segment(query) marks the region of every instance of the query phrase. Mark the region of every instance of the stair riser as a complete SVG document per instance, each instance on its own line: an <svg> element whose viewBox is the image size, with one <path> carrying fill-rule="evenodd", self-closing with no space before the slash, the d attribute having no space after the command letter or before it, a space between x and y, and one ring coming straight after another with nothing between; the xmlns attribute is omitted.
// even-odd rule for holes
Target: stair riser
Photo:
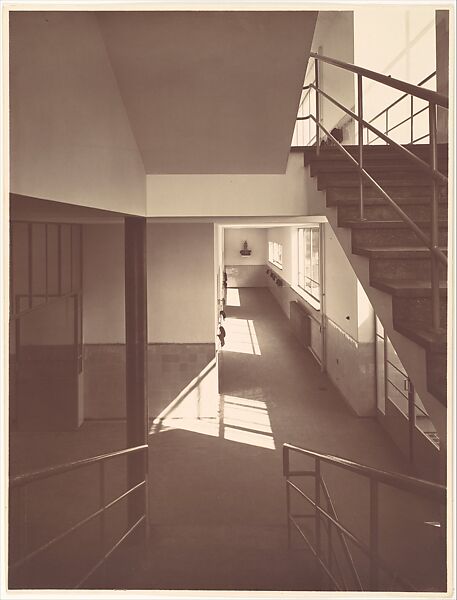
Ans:
<svg viewBox="0 0 457 600"><path fill-rule="evenodd" d="M414 322L418 327L423 326L425 327L433 325L432 310L432 303L431 298L406 298L393 296L392 301L394 326L399 323L410 322ZM441 326L445 328L447 321L447 298L440 297L440 312Z"/></svg>
<svg viewBox="0 0 457 600"><path fill-rule="evenodd" d="M402 280L407 279L426 279L430 278L431 270L431 260L426 258L421 259L393 258L380 259L378 258L370 258L370 276L371 280L382 279ZM444 281L447 277L447 270L445 266L440 264L439 267L440 279Z"/></svg>
<svg viewBox="0 0 457 600"><path fill-rule="evenodd" d="M368 248L398 246L417 247L423 244L419 239L414 232L408 229L372 229L368 230L352 229L352 245L353 251L359 247ZM447 231L440 229L439 240L439 246L447 246ZM425 232L427 236L430 232Z"/></svg>
<svg viewBox="0 0 457 600"><path fill-rule="evenodd" d="M396 220L400 218L397 212L390 206L386 205L364 206L364 217L368 220ZM415 221L425 221L431 218L431 210L430 206L424 205L407 205L401 207L403 211ZM359 219L359 207L355 205L350 206L338 206L338 223L344 221ZM447 219L447 205L439 205L439 218L443 219Z"/></svg>
<svg viewBox="0 0 457 600"><path fill-rule="evenodd" d="M417 185L432 187L429 178L420 175L416 176L412 176L409 174L397 173L399 174L386 173L384 174L378 174L374 179L382 188L393 187L409 187ZM324 190L329 187L354 187L358 185L358 175L350 173L342 173L334 175L332 174L317 175L318 186L318 190ZM366 187L373 187L373 184L366 182Z"/></svg>
<svg viewBox="0 0 457 600"><path fill-rule="evenodd" d="M429 186L418 187L414 185L409 188L384 188L388 195L396 201L400 206L411 204L423 204L430 205L432 198L432 194ZM358 188L353 187L339 188L331 188L326 191L326 198L327 206L348 205L359 205L359 192ZM364 189L364 200L374 204L380 204L385 205L387 201L381 194L371 187ZM439 189L440 195L439 199L440 203L447 204L447 191L444 187Z"/></svg>
<svg viewBox="0 0 457 600"><path fill-rule="evenodd" d="M402 152L394 150L386 145L379 146L368 146L364 145L364 159L367 161L382 161L391 162L394 155L400 161L409 161L410 159L406 158ZM334 161L349 160L338 147L332 148L322 148L319 159L327 161ZM421 148L417 145L406 147L427 164L430 160L430 149L427 145ZM316 159L315 148L307 148L303 150L305 166L311 163ZM448 148L438 146L438 156L440 165L448 161ZM357 160L359 153L358 147L350 147L346 146L345 149Z"/></svg>
<svg viewBox="0 0 457 600"><path fill-rule="evenodd" d="M375 174L399 174L408 173L408 176L416 176L423 177L426 172L414 165L406 161L391 162L373 161L364 161L364 169L375 178ZM310 173L312 177L329 173L358 173L357 167L350 162L350 160L343 157L341 160L313 161L310 164ZM438 169L442 174L447 175L447 162L441 162Z"/></svg>

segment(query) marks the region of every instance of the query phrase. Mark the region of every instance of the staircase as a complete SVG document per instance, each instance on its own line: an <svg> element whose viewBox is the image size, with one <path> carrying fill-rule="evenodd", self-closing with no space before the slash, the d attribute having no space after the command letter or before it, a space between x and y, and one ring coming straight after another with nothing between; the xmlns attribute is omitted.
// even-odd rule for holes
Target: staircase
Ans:
<svg viewBox="0 0 457 600"><path fill-rule="evenodd" d="M421 347L426 351L426 379L428 392L445 406L447 399L446 379L447 357L446 319L447 315L447 275L445 267L440 267L440 296L441 330L435 331L432 327L431 287L430 278L431 261L429 250L372 185L364 184L365 221L359 219L359 176L355 167L339 148L322 146L317 157L315 147L304 147L305 167L309 165L311 177L317 178L317 189L325 192L326 211L336 211L336 218L330 223L350 232L352 254L368 258L369 265L369 286L391 296L393 329ZM430 178L392 146L364 146L364 168L428 236L430 234L432 187ZM447 247L447 188L444 184L439 187L439 245L444 252ZM438 171L447 175L448 157L448 146L443 144L438 146ZM404 146L427 162L430 151L429 145ZM354 158L358 157L358 146L344 146Z"/></svg>

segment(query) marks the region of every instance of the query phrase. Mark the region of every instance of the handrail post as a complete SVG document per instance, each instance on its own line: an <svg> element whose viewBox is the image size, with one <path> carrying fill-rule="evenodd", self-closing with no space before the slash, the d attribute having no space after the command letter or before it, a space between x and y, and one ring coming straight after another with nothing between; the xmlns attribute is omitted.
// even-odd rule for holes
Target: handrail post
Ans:
<svg viewBox="0 0 457 600"><path fill-rule="evenodd" d="M370 591L378 591L378 482L372 476L370 479Z"/></svg>
<svg viewBox="0 0 457 600"><path fill-rule="evenodd" d="M433 252L431 254L431 285L432 307L432 325L434 330L438 331L441 325L440 312L439 264ZM431 226L431 247L436 250L439 246L439 222L438 218L439 198L439 189L437 180L433 177L432 184ZM436 104L429 102L429 122L430 144L430 164L433 170L437 170L437 134L436 111Z"/></svg>
<svg viewBox="0 0 457 600"><path fill-rule="evenodd" d="M318 564L319 574L321 571L320 567L321 553L321 524L319 510L320 506L321 488L321 468L320 459L316 457L315 462L315 502L316 506L315 517L315 539L316 557Z"/></svg>
<svg viewBox="0 0 457 600"><path fill-rule="evenodd" d="M289 467L289 448L283 445L283 474L286 479L285 483L286 485L286 501L287 523L287 539L288 549L292 548L291 547L291 538L290 515L290 498L289 475L290 470Z"/></svg>
<svg viewBox="0 0 457 600"><path fill-rule="evenodd" d="M357 77L358 99L358 137L359 159L359 166L361 170L363 167L363 86L362 75L358 73ZM363 179L361 171L359 173L359 190L360 212L360 221L364 220L364 202Z"/></svg>
<svg viewBox="0 0 457 600"><path fill-rule="evenodd" d="M414 438L416 422L415 401L415 395L414 386L412 382L408 377L407 381L408 389L408 414L409 436L409 461L412 466L414 462Z"/></svg>
<svg viewBox="0 0 457 600"><path fill-rule="evenodd" d="M316 121L316 156L318 156L320 152L320 107L319 84L319 63L317 58L314 59L315 75L315 87Z"/></svg>
<svg viewBox="0 0 457 600"><path fill-rule="evenodd" d="M100 461L100 471L99 475L100 479L99 485L100 505L100 509L102 509L100 516L100 554L102 558L105 553L106 527L105 509L106 501L105 486L105 482L104 461ZM102 579L103 577L102 585L106 577L106 563L103 563L102 568Z"/></svg>

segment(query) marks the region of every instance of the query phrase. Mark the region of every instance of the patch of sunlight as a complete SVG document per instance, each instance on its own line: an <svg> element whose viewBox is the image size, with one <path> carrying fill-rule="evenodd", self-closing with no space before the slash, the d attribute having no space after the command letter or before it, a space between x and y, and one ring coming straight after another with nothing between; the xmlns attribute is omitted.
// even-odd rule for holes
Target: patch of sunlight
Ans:
<svg viewBox="0 0 457 600"><path fill-rule="evenodd" d="M275 444L272 436L241 429L237 429L230 427L224 427L224 439L230 441L242 443L268 449L275 449Z"/></svg>
<svg viewBox="0 0 457 600"><path fill-rule="evenodd" d="M226 293L226 306L239 307L240 307L240 299L239 292L238 288L227 288Z"/></svg>
<svg viewBox="0 0 457 600"><path fill-rule="evenodd" d="M236 405L224 404L224 425L239 427L263 432L271 434L272 433L270 421L268 413L265 411L257 408L245 407Z"/></svg>
<svg viewBox="0 0 457 600"><path fill-rule="evenodd" d="M224 403L227 404L227 403L242 406L246 406L253 407L264 410L267 410L267 404L263 401L250 399L228 395L224 395Z"/></svg>
<svg viewBox="0 0 457 600"><path fill-rule="evenodd" d="M223 418L224 439L231 441L253 445L269 449L275 449L275 445L272 433L271 423L265 401L255 400L227 395L222 396L223 402L223 408L222 412Z"/></svg>
<svg viewBox="0 0 457 600"><path fill-rule="evenodd" d="M219 437L219 419L179 419L169 418L161 421L160 424L154 422L154 426L151 429L150 433L157 432L164 432L176 430L182 430L214 437Z"/></svg>
<svg viewBox="0 0 457 600"><path fill-rule="evenodd" d="M226 331L225 344L222 351L235 352L261 356L261 353L259 344L253 321L246 319L227 318L224 324Z"/></svg>

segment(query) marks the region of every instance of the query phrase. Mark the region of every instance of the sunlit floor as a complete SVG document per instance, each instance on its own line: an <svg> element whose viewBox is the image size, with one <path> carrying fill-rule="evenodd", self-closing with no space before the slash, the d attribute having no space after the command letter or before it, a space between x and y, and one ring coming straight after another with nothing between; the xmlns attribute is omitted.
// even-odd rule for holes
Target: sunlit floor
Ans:
<svg viewBox="0 0 457 600"><path fill-rule="evenodd" d="M407 468L394 446L373 419L359 419L353 415L327 377L321 373L313 357L299 345L289 328L288 321L267 289L228 290L226 329L226 344L219 356L220 394L213 396L211 401L217 404L211 417L197 419L191 409L188 416L183 411L174 413L175 407L152 424L150 439L150 481L151 549L146 568L132 567L132 586L145 589L309 590L318 589L313 562L307 552L288 552L286 543L285 496L282 474L282 443L287 442L315 450L339 455L381 468L404 472ZM328 473L341 514L347 513L347 521L363 539L368 521L367 489L352 477L341 479L338 473Z"/></svg>

